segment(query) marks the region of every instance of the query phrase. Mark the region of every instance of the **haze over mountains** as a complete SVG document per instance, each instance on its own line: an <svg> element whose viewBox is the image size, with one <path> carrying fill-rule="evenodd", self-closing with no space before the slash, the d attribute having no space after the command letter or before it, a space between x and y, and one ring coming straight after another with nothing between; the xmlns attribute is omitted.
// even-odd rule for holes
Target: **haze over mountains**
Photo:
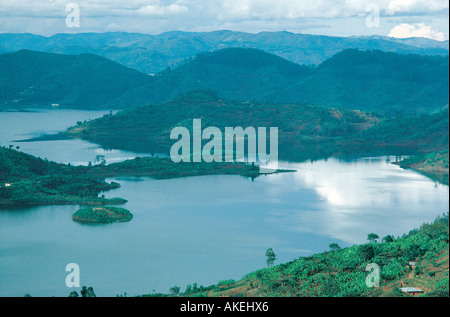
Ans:
<svg viewBox="0 0 450 317"><path fill-rule="evenodd" d="M441 42L422 38L402 39L378 36L364 37L337 37L301 34L295 34L287 32L263 32L256 34L228 31L220 31L199 33L185 32L169 32L158 35L116 32L102 33L58 34L48 37L29 34L0 34L0 53L12 52L24 49L47 52L70 54L90 53L102 56L127 66L148 74L155 74L163 70L199 53L231 47L248 48L256 48L279 56L298 64L317 65L339 52L346 49L380 50L401 53L410 53L424 55L448 55L449 47L449 41Z"/></svg>
<svg viewBox="0 0 450 317"><path fill-rule="evenodd" d="M375 50L366 51L350 49L338 53L318 66L304 66L286 60L276 55L255 49L229 48L201 54L189 59L176 68L162 72L155 76L150 76L93 54L68 55L38 52L26 50L0 55L0 109L23 106L59 104L65 107L90 109L97 108L119 109L153 103L163 103L189 91L199 89L216 91L219 97L231 100L264 102L269 103L295 103L383 112L424 113L436 110L448 104L449 56L437 56L406 55Z"/></svg>

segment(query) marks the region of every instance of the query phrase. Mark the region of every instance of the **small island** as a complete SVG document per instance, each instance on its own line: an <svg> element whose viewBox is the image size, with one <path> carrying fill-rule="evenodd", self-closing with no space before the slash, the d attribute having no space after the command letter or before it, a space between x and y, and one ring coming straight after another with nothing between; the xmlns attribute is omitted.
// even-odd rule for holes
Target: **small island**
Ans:
<svg viewBox="0 0 450 317"><path fill-rule="evenodd" d="M115 207L89 207L80 209L72 215L72 219L77 222L84 223L104 223L123 222L127 222L131 220L133 216L127 209Z"/></svg>

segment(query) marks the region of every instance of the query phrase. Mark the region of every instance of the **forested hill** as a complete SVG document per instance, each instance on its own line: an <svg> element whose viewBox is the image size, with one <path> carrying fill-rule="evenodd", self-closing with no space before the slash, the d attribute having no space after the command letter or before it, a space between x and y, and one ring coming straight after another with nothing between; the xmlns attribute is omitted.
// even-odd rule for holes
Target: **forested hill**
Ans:
<svg viewBox="0 0 450 317"><path fill-rule="evenodd" d="M71 137L76 137L100 144L106 148L115 148L147 153L168 153L174 141L170 139L170 132L174 127L184 126L192 130L192 119L197 118L202 119L202 127L215 126L222 130L226 127L278 127L280 159L301 160L328 157L334 155L376 155L413 154L419 152L439 151L448 148L448 108L432 114L410 117L394 117L356 110L350 110L284 103L284 104L232 101L218 97L213 91L195 91L178 97L167 103L147 105L124 110L114 115L106 115L101 118L77 125L68 130L65 134Z"/></svg>
<svg viewBox="0 0 450 317"><path fill-rule="evenodd" d="M52 104L59 104L63 106L90 109L100 106L114 98L119 97L124 92L151 81L151 77L102 57L90 54L72 55L67 55L37 52L26 50L22 50L14 53L0 55L0 109L6 107L32 106L36 105L45 106Z"/></svg>
<svg viewBox="0 0 450 317"><path fill-rule="evenodd" d="M243 101L255 99L268 93L276 96L283 87L289 87L293 84L302 81L314 72L313 68L296 64L269 53L255 49L233 48L198 54L195 58L186 60L184 64L172 70L167 70L158 75L153 82L128 92L118 99L112 101L109 106L121 105L130 106L138 104L142 105L152 103L167 102L181 94L194 90L215 90L219 96L227 99Z"/></svg>
<svg viewBox="0 0 450 317"><path fill-rule="evenodd" d="M317 67L298 65L272 54L255 49L230 48L201 54L174 69L168 69L154 76L148 76L98 56L86 54L73 56L25 51L9 54L0 55L0 108L23 106L59 104L63 107L91 109L97 108L120 109L154 103L166 103L181 94L200 89L216 91L221 98L239 101L254 101L266 103L292 103L380 112L411 114L429 113L447 105L449 97L449 58L440 56L405 55L378 51L346 50L337 54Z"/></svg>
<svg viewBox="0 0 450 317"><path fill-rule="evenodd" d="M30 34L0 34L0 52L12 52L24 49L65 54L74 54L89 53L102 56L147 74L155 74L163 70L168 66L173 66L199 53L227 48L256 48L279 56L297 64L318 65L340 51L351 48L356 49L370 50L375 49L405 54L436 55L448 55L449 49L449 41L442 42L423 38L400 39L380 36L358 37L336 37L319 35L297 34L286 32L263 32L256 34L223 30L209 32L186 32L176 31L163 33L158 35L118 32L65 34L58 34L48 37Z"/></svg>
<svg viewBox="0 0 450 317"><path fill-rule="evenodd" d="M167 102L179 94L183 94L195 89L216 90L219 96L230 100L249 101L257 101L269 103L299 103L369 111L413 114L434 111L448 104L449 96L449 58L437 56L404 55L379 51L346 50L337 54L316 68L297 65L270 54L254 49L225 49L216 52L201 54L196 58L177 68L162 74L152 83L128 92L118 99L113 101L109 106Z"/></svg>
<svg viewBox="0 0 450 317"><path fill-rule="evenodd" d="M397 111L413 114L426 112L437 109L448 104L449 96L449 58L414 55L404 55L379 51L344 50L322 63L314 73L304 81L286 88L272 98L281 102L301 101L308 103L326 106L341 107L380 112L388 111L392 112Z"/></svg>

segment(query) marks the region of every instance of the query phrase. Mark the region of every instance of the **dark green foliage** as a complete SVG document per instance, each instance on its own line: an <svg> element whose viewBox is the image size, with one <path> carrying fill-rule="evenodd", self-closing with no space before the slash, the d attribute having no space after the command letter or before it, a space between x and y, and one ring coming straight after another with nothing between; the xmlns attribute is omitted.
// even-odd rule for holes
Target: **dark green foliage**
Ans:
<svg viewBox="0 0 450 317"><path fill-rule="evenodd" d="M76 167L43 160L15 150L0 147L0 201L9 201L15 203L80 203L85 202L108 203L124 202L124 200L119 201L103 199L97 197L100 192L119 187L117 183L108 184L101 177L87 176L87 168L82 166ZM4 186L5 182L12 185L8 187Z"/></svg>
<svg viewBox="0 0 450 317"><path fill-rule="evenodd" d="M129 211L123 208L111 207L93 207L89 208L83 208L76 211L72 216L72 220L83 223L100 223L123 222L127 222L131 220L133 216Z"/></svg>
<svg viewBox="0 0 450 317"><path fill-rule="evenodd" d="M333 251L339 250L342 248L336 243L331 243L329 246L329 248Z"/></svg>
<svg viewBox="0 0 450 317"><path fill-rule="evenodd" d="M108 165L100 159L101 163L93 166L71 166L48 161L11 149L0 147L0 203L9 204L91 204L100 205L123 204L126 200L119 198L105 199L103 195L98 197L101 192L120 187L119 183L113 182L109 183L105 182L105 178L123 175L148 176L161 179L192 176L226 174L255 178L261 175L259 169L255 169L252 165L245 163L185 163L181 164L175 163L170 158L144 157ZM289 172L280 170L276 172ZM37 170L35 166L40 166Z"/></svg>
<svg viewBox="0 0 450 317"><path fill-rule="evenodd" d="M265 253L266 259L266 263L268 267L272 266L274 263L276 259L276 256L272 248L268 248Z"/></svg>
<svg viewBox="0 0 450 317"><path fill-rule="evenodd" d="M333 252L327 252L297 259L291 262L256 271L246 276L239 283L245 282L259 285L258 289L257 296L295 296L342 297L375 296L383 295L383 291L379 289L368 288L365 283L368 272L364 269L368 263L375 263L379 265L381 276L381 285L389 284L393 286L393 291L384 295L389 296L405 296L393 283L399 279L407 276L408 272L406 268L409 258L409 250L418 244L426 247L422 253L418 253L417 260L432 259L448 251L448 213L429 224L425 224L405 237L397 239L391 242L381 243L367 243L337 250ZM443 274L442 281L437 280L433 285L434 291L430 292L429 296L448 296L448 275ZM422 275L425 271L425 266L418 264L416 273Z"/></svg>
<svg viewBox="0 0 450 317"><path fill-rule="evenodd" d="M448 57L434 56L404 55L379 51L347 50L340 52L317 67L302 66L257 49L230 48L197 55L181 66L163 72L153 77L125 67L98 56L86 54L78 55L61 55L23 50L15 53L0 55L0 107L60 104L66 106L83 108L106 107L115 109L154 103L168 102L180 94L199 89L217 91L219 97L233 100L272 103L295 103L411 115L433 111L448 104ZM324 125L325 131L334 127Z"/></svg>
<svg viewBox="0 0 450 317"><path fill-rule="evenodd" d="M449 61L448 57L427 57L416 55L402 55L374 50L369 51L353 50L346 50L335 55L320 65L313 77L308 79L301 83L297 84L293 90L304 98L306 102L324 106L343 107L377 112L388 111L392 113L399 111L410 114L427 112L431 110L435 110L448 104L449 95L448 91Z"/></svg>
<svg viewBox="0 0 450 317"><path fill-rule="evenodd" d="M185 64L157 76L154 81L126 93L110 103L111 106L117 104L127 106L166 102L180 95L196 89L215 90L221 98L243 101L256 101L268 103L297 103L340 108L413 115L419 113L428 113L448 104L448 57L436 57L413 55L403 55L378 51L346 50L335 55L316 68L298 65L271 54L255 49L230 48L201 54Z"/></svg>
<svg viewBox="0 0 450 317"><path fill-rule="evenodd" d="M446 149L442 151L434 151L429 153L416 155L406 158L397 164L404 168L412 168L419 171L425 175L440 182L444 184L449 184L449 151L450 150Z"/></svg>
<svg viewBox="0 0 450 317"><path fill-rule="evenodd" d="M428 293L423 296L425 297L449 297L449 289L445 289L447 290L435 290Z"/></svg>
<svg viewBox="0 0 450 317"><path fill-rule="evenodd" d="M52 104L59 104L63 106L91 109L104 104L130 90L151 81L151 77L101 57L92 54L72 55L66 55L36 52L27 50L22 50L15 53L0 55L0 109L4 105L17 107L35 105L48 106Z"/></svg>
<svg viewBox="0 0 450 317"><path fill-rule="evenodd" d="M364 244L359 246L359 250L360 254L362 257L363 261L370 261L374 256L374 248L372 244Z"/></svg>
<svg viewBox="0 0 450 317"><path fill-rule="evenodd" d="M84 297L96 297L96 296L92 287L90 287L82 286L82 288L80 292L81 296Z"/></svg>
<svg viewBox="0 0 450 317"><path fill-rule="evenodd" d="M93 53L113 60L127 66L148 74L155 74L171 68L178 63L189 61L198 53L228 47L254 47L280 56L298 64L319 64L339 52L349 48L356 48L365 50L378 49L402 53L413 53L427 55L448 55L448 42L442 42L424 39L398 39L383 37L334 37L317 35L297 34L286 32L261 32L256 34L223 30L210 32L169 32L156 35L120 32L64 34L57 34L53 36L47 37L25 33L21 34L0 34L0 51L8 52L26 49L68 54Z"/></svg>
<svg viewBox="0 0 450 317"><path fill-rule="evenodd" d="M111 116L100 118L70 129L64 134L70 137L78 137L100 144L106 148L115 148L146 153L153 152L168 153L175 141L170 139L170 131L177 126L183 126L192 131L192 118L202 118L202 127L215 126L223 131L227 127L235 127L237 121L241 127L279 127L279 158L283 160L300 161L311 159L321 159L333 156L402 155L415 154L422 151L441 150L448 147L448 108L434 114L417 117L390 118L379 114L293 104L271 104L247 102L237 102L221 99L212 91L197 91L180 96L167 104L156 104L128 109Z"/></svg>
<svg viewBox="0 0 450 317"><path fill-rule="evenodd" d="M171 286L170 291L171 295L176 296L178 296L180 292L180 287L176 286L172 287Z"/></svg>
<svg viewBox="0 0 450 317"><path fill-rule="evenodd" d="M370 233L369 235L368 233L367 239L368 241L373 242L377 242L377 239L379 239L379 236L378 235L374 233Z"/></svg>

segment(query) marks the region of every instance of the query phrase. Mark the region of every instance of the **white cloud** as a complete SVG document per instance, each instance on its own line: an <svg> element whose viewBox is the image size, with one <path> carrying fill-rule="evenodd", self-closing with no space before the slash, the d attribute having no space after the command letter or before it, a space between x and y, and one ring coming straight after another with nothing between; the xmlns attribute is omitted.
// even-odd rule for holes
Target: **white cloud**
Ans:
<svg viewBox="0 0 450 317"><path fill-rule="evenodd" d="M444 33L433 29L429 26L428 26L423 23L407 24L409 23L403 23L397 26L392 29L388 35L389 37L400 38L409 38L418 37L427 38L440 41L445 41L446 37Z"/></svg>
<svg viewBox="0 0 450 317"><path fill-rule="evenodd" d="M137 10L138 13L150 16L167 16L179 14L188 12L189 10L186 6L180 5L177 3L173 3L168 5L164 5L164 4L159 3L157 4L146 5L141 7Z"/></svg>
<svg viewBox="0 0 450 317"><path fill-rule="evenodd" d="M103 0L0 0L0 32L38 32L42 34L52 34L60 32L102 32L113 29L119 31L150 33L157 33L174 30L195 31L202 31L222 29L231 29L237 31L248 31L252 32L285 30L293 32L310 32L318 29L331 35L357 35L352 33L374 34L386 34L394 25L403 23L420 22L432 23L443 31L443 24L448 24L449 0L277 0ZM66 30L64 22L67 14L64 7L71 2L79 4L81 13L82 27L76 30ZM373 28L365 28L365 21L369 8L378 8L382 19L381 23L384 30ZM387 18L397 20L391 23Z"/></svg>
<svg viewBox="0 0 450 317"><path fill-rule="evenodd" d="M387 3L386 8L386 15L405 14L419 14L417 15L428 13L428 14L433 13L444 11L449 9L449 5L448 0L392 0Z"/></svg>

